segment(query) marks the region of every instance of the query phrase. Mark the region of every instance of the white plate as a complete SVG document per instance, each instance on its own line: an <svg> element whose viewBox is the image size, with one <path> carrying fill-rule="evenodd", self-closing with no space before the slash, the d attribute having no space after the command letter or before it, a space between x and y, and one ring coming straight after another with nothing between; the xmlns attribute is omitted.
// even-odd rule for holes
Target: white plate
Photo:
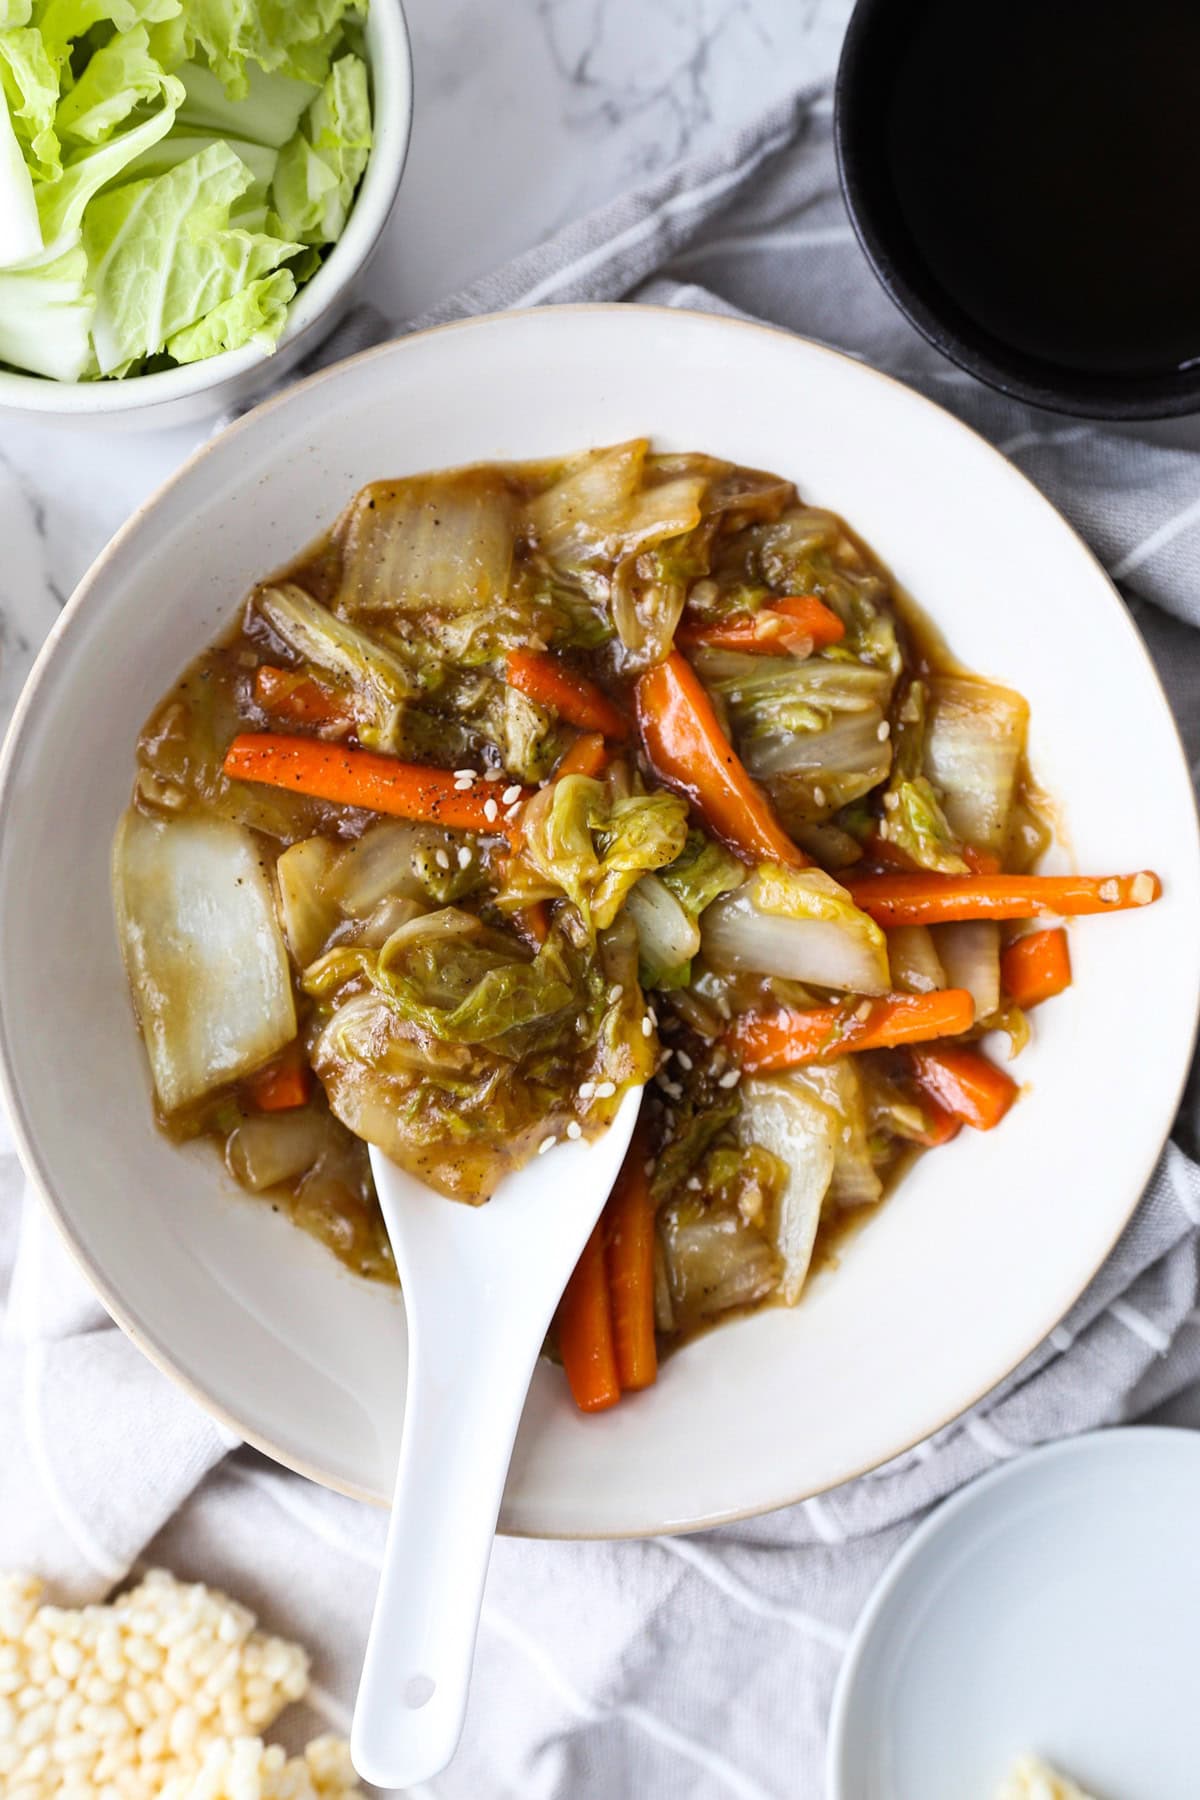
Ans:
<svg viewBox="0 0 1200 1800"><path fill-rule="evenodd" d="M893 1562L863 1612L841 1672L830 1723L827 1800L988 1800L1018 1753L1035 1751L1103 1800L1196 1800L1200 1782L1194 1693L1200 1636L1200 1433L1135 1427L1087 1435L1048 1447L991 1473L937 1510Z"/></svg>
<svg viewBox="0 0 1200 1800"><path fill-rule="evenodd" d="M657 1386L599 1418L575 1413L559 1372L543 1365L533 1385L501 1515L504 1529L551 1535L644 1533L692 1526L780 1505L878 1464L947 1421L1013 1368L1068 1308L1121 1231L1160 1150L1188 1062L1200 983L1200 862L1190 785L1172 720L1139 638L1100 566L1037 491L981 439L921 397L855 362L775 330L670 310L588 306L495 316L412 337L320 374L224 431L129 522L85 579L52 636L18 712L0 778L0 1059L22 1155L108 1306L148 1352L257 1445L324 1482L380 1499L388 1493L400 1431L404 1338L400 1301L346 1276L324 1251L226 1181L206 1146L178 1152L157 1133L111 922L107 863L113 826L129 794L136 730L159 696L227 618L252 581L301 547L365 480L484 458L540 456L647 432L666 448L701 448L788 474L808 497L842 511L926 607L967 663L1024 691L1033 705L1033 766L1060 802L1078 864L1093 871L1160 869L1166 898L1144 911L1080 923L1072 935L1076 985L1041 1014L1019 1074L1032 1091L995 1134L970 1134L924 1160L795 1311L770 1310L702 1339L668 1363Z"/></svg>

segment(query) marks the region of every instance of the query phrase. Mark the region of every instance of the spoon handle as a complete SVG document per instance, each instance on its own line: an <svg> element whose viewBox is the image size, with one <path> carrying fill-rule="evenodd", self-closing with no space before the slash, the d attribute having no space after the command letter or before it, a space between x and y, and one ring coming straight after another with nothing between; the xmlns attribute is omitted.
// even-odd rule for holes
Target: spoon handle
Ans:
<svg viewBox="0 0 1200 1800"><path fill-rule="evenodd" d="M388 1538L354 1719L351 1754L359 1774L377 1786L406 1788L431 1777L451 1759L462 1728L486 1574L508 1465L528 1387L548 1322L535 1309L532 1319L510 1302L484 1323L467 1293L459 1306L410 1325L409 1365L403 1435Z"/></svg>

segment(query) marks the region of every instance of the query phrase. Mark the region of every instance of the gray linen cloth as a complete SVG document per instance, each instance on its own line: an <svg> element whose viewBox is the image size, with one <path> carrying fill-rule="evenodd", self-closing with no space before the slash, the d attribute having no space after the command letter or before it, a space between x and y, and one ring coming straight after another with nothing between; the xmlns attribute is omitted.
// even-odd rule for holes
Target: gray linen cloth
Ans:
<svg viewBox="0 0 1200 1800"><path fill-rule="evenodd" d="M975 1409L903 1459L819 1499L697 1538L610 1544L497 1542L489 1583L467 1731L455 1763L427 1790L451 1800L517 1795L527 1800L819 1796L824 1726L839 1655L868 1588L931 1504L998 1461L1065 1433L1145 1416L1200 1379L1198 1096L1194 1086L1176 1130L1127 1233L1084 1297L1029 1361ZM813 91L781 106L708 158L677 169L579 223L437 309L436 319L524 304L623 298L754 314L835 346L896 374L978 427L1046 489L1119 579L1170 693L1195 766L1200 739L1200 454L1141 434L1061 421L1001 399L946 364L907 327L878 290L853 238L836 188L827 94ZM0 1160L0 1550L5 1564L41 1570L68 1599L102 1595L135 1564L162 1563L184 1576L222 1584L315 1648L316 1706L326 1724L347 1721L386 1524L382 1514L317 1488L230 1441L111 1326L21 1183L11 1152ZM394 329L376 316L358 315L322 360Z"/></svg>

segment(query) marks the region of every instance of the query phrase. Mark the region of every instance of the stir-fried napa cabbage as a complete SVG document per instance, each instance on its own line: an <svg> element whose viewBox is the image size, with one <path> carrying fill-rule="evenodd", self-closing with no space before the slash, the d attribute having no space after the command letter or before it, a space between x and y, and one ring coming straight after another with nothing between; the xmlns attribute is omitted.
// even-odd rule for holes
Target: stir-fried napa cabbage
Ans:
<svg viewBox="0 0 1200 1800"><path fill-rule="evenodd" d="M520 860L540 884L537 897L567 896L589 931L610 925L639 877L673 862L685 845L687 833L687 804L671 793L614 797L602 782L583 775L567 775L540 792L524 810Z"/></svg>
<svg viewBox="0 0 1200 1800"><path fill-rule="evenodd" d="M889 989L888 955L883 933L833 878L816 869L797 871L764 864L739 888L713 903L704 914L703 937L706 956L714 966L779 976L821 987L862 994L881 994Z"/></svg>
<svg viewBox="0 0 1200 1800"><path fill-rule="evenodd" d="M235 626L182 676L140 733L133 803L119 835L113 872L120 934L164 1122L176 1136L214 1138L232 1177L316 1234L357 1271L395 1279L366 1149L378 1147L439 1193L477 1204L533 1155L605 1130L631 1085L646 1090L617 1223L605 1227L604 1279L636 1288L642 1324L666 1348L748 1306L797 1300L848 1224L871 1210L908 1157L955 1130L905 1045L876 1024L952 1017L1023 1040L1030 1028L1001 971L1006 929L987 917L880 926L860 876L935 882L987 869L1028 870L1046 834L1023 768L1027 708L1017 695L960 672L895 602L888 577L833 513L801 503L790 481L700 452L657 453L641 438L550 460L378 479L355 496L321 541L254 587ZM359 94L335 61L302 103L255 74L260 135L245 151L238 228L261 231L267 191L288 199L285 227L304 245L340 216L357 175ZM179 120L200 148L226 129L230 102L210 71L187 66ZM58 121L82 146L103 121L99 76L80 81ZM184 162L181 133L144 148L137 173L154 182Z"/></svg>

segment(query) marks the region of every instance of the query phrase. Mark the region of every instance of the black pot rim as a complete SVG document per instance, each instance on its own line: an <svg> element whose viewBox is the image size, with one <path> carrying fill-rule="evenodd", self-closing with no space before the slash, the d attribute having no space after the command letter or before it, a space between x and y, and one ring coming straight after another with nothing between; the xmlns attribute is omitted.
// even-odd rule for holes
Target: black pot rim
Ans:
<svg viewBox="0 0 1200 1800"><path fill-rule="evenodd" d="M903 316L937 350L957 366L1008 397L1066 416L1119 422L1171 418L1200 412L1200 365L1160 375L1119 380L1042 361L1004 345L981 330L975 336L954 323L948 315L957 310L949 300L944 314L905 276L895 253L896 240L873 206L865 170L869 155L864 149L865 114L858 104L865 57L882 14L912 7L912 0L857 0L844 39L835 81L833 136L840 185L852 228L878 282Z"/></svg>

